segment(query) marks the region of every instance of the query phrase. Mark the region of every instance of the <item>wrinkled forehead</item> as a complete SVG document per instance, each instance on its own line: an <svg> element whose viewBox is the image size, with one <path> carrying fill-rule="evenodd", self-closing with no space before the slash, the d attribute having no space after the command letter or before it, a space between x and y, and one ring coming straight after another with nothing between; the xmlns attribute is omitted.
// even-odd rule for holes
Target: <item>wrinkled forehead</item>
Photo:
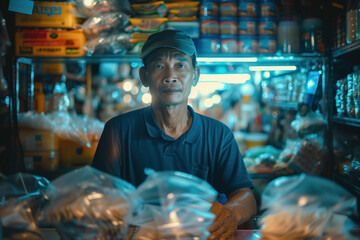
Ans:
<svg viewBox="0 0 360 240"><path fill-rule="evenodd" d="M155 50L148 55L145 60L146 63L154 62L155 61L159 61L169 57L175 58L181 61L188 62L186 61L191 62L191 57L187 54L175 49L171 48L163 47L165 48L160 48Z"/></svg>

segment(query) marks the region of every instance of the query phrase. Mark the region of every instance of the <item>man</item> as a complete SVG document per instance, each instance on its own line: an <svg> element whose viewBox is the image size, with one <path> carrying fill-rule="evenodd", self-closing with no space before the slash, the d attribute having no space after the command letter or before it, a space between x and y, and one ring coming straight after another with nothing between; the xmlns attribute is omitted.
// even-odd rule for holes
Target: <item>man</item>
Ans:
<svg viewBox="0 0 360 240"><path fill-rule="evenodd" d="M140 57L143 61L144 66L139 69L140 78L144 86L149 87L152 98L151 106L126 113L109 120L106 124L93 160L94 167L119 177L137 186L144 181L146 176L143 170L150 168L156 171L167 170L174 170L189 173L207 181L219 192L227 195L229 201L225 204L213 203L212 211L216 216L215 221L209 230L211 234L210 239L232 239L237 226L246 221L256 213L256 203L251 190L252 183L246 171L238 146L230 129L220 121L195 113L188 103L188 98L192 86L196 85L199 78L200 70L196 62L196 49L193 41L185 32L174 30L165 30L151 35L144 44Z"/></svg>

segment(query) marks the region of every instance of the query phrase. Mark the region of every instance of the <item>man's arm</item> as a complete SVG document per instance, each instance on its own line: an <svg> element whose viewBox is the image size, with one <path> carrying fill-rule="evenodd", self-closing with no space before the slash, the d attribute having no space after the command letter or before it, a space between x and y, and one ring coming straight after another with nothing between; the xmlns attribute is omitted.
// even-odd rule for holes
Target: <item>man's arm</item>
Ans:
<svg viewBox="0 0 360 240"><path fill-rule="evenodd" d="M238 225L239 225L247 221L252 216L256 214L256 202L252 192L250 188L244 188L235 191L230 195L227 203L223 205L217 202L213 203L213 206L211 211L215 216L215 222L210 226L209 230L211 234L209 240L222 239L234 239L234 234L237 229Z"/></svg>

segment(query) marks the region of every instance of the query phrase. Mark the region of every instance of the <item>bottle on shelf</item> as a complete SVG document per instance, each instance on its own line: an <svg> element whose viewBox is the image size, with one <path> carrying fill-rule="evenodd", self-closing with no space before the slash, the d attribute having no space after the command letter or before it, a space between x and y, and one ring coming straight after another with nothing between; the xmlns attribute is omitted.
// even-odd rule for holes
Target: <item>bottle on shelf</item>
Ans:
<svg viewBox="0 0 360 240"><path fill-rule="evenodd" d="M33 111L36 113L40 114L45 112L45 95L43 92L43 87L41 82L34 82L34 92Z"/></svg>
<svg viewBox="0 0 360 240"><path fill-rule="evenodd" d="M68 112L68 109L70 105L70 100L67 92L66 83L66 79L65 75L61 75L59 80L56 81L51 95L47 106L47 113L55 112L59 111L60 112Z"/></svg>

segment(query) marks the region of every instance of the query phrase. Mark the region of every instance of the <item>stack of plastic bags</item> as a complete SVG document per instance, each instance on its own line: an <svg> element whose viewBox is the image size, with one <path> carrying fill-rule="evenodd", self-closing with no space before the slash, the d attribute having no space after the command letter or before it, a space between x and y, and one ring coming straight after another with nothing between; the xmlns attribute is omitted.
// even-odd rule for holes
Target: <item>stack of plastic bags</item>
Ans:
<svg viewBox="0 0 360 240"><path fill-rule="evenodd" d="M88 55L99 54L117 54L122 55L126 54L129 47L128 29L129 23L129 18L132 13L130 3L126 0L95 0L91 1L83 0L75 0L77 12L81 15L87 18L81 26L88 39L84 47Z"/></svg>
<svg viewBox="0 0 360 240"><path fill-rule="evenodd" d="M133 185L121 179L95 169L88 165L65 174L50 182L43 178L28 174L26 175L20 174L13 177L0 176L0 196L2 200L0 204L0 228L3 232L0 236L6 239L43 239L42 228L55 228L62 239L73 240L108 240L119 239L150 240L176 239L180 240L191 239L206 240L210 234L207 230L214 220L214 216L210 211L212 204L218 194L207 182L189 174L177 172L159 172L150 174L145 182L136 189Z"/></svg>

